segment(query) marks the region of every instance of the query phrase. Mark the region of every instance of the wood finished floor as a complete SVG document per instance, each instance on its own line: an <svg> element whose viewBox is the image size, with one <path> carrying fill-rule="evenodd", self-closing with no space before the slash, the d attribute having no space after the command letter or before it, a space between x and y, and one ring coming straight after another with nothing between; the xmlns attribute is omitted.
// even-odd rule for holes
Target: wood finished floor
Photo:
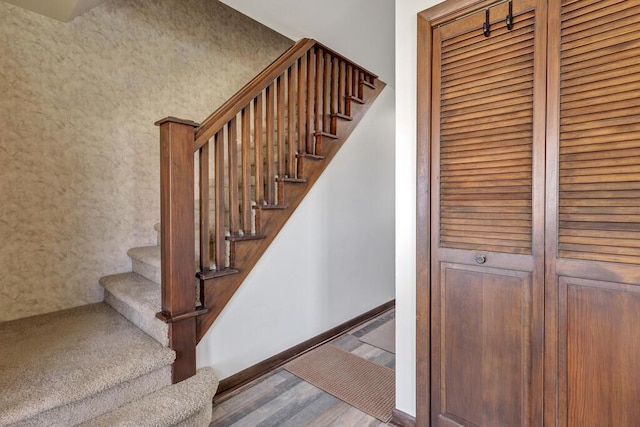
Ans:
<svg viewBox="0 0 640 427"><path fill-rule="evenodd" d="M279 368L232 393L219 401L213 402L213 416L210 427L270 427L281 426L290 427L313 426L355 427L386 426L386 424L340 400L283 369ZM330 343L346 351L379 364L395 369L395 355L361 341L357 339L394 319L395 311L391 310L335 339Z"/></svg>

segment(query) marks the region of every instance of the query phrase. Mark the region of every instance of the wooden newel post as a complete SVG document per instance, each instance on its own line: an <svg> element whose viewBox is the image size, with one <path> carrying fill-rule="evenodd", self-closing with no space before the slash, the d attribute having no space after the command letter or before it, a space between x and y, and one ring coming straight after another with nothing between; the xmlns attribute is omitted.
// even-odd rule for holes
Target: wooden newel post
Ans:
<svg viewBox="0 0 640 427"><path fill-rule="evenodd" d="M176 383L195 375L196 367L195 353L196 345L196 318L195 283L194 184L194 130L199 124L189 121L168 117L155 123L160 127L161 210L161 257L162 311L156 316L169 324L169 345L176 353L176 359L172 368L172 381Z"/></svg>

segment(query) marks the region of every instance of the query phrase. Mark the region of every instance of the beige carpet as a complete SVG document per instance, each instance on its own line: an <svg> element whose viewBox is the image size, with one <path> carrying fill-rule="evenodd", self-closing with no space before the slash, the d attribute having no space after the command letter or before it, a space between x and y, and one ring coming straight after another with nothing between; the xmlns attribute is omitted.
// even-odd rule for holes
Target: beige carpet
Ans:
<svg viewBox="0 0 640 427"><path fill-rule="evenodd" d="M218 381L212 369L207 367L201 369L193 376L181 382L164 388L121 407L111 412L84 423L81 427L110 427L114 426L149 427L188 426L207 426L211 420L212 400L218 385Z"/></svg>
<svg viewBox="0 0 640 427"><path fill-rule="evenodd" d="M395 354L395 319L392 319L375 329L359 338L360 341L367 343L381 349Z"/></svg>
<svg viewBox="0 0 640 427"><path fill-rule="evenodd" d="M169 367L176 357L172 350L163 347L105 304L99 303L28 318L0 323L0 340L2 347L0 354L0 426L31 420L33 425L69 425L64 421L67 413L74 414L77 423L99 414L98 410L106 411L126 403L123 399L136 398L137 391L171 384ZM90 397L111 390L120 390L94 405L82 405L86 401L92 401ZM139 378L145 378L156 372L160 372L161 376L134 386L130 383ZM47 413L47 422L35 422L40 413ZM53 422L53 416L47 411L57 411L59 423ZM163 366L167 368L166 375L162 373Z"/></svg>
<svg viewBox="0 0 640 427"><path fill-rule="evenodd" d="M285 365L285 369L306 381L320 388L328 393L384 422L389 422L395 403L395 372L391 369L374 363L344 351L332 345L324 345Z"/></svg>

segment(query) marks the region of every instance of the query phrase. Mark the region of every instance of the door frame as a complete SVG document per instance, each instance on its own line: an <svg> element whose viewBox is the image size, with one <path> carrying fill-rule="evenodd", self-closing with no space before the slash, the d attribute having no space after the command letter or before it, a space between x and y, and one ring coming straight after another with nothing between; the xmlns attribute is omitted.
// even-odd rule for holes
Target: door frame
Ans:
<svg viewBox="0 0 640 427"><path fill-rule="evenodd" d="M425 427L430 425L431 411L431 290L431 240L435 237L431 231L431 166L430 168L432 143L430 118L432 111L431 105L432 85L432 45L433 28L488 6L496 4L496 0L447 0L417 14L417 120L416 139L417 143L416 186L416 427Z"/></svg>

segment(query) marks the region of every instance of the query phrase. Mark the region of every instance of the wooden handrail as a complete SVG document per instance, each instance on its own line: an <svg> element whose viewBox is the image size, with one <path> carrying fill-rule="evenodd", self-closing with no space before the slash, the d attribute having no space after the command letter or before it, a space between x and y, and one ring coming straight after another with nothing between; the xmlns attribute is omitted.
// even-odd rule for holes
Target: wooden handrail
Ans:
<svg viewBox="0 0 640 427"><path fill-rule="evenodd" d="M305 38L300 40L265 69L227 101L205 120L202 123L196 130L194 149L195 151L205 144L221 128L241 111L256 95L268 86L285 70L295 61L297 60L316 44L316 40Z"/></svg>

